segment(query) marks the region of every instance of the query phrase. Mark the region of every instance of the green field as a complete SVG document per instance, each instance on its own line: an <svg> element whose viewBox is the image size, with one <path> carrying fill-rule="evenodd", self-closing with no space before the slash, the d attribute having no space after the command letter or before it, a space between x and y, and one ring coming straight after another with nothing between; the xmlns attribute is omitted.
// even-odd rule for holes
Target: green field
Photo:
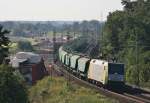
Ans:
<svg viewBox="0 0 150 103"><path fill-rule="evenodd" d="M120 103L117 100L111 99L103 95L102 95L95 90L83 87L71 82L67 83L67 82L64 78L60 78L56 77L55 78L47 77L37 83L35 86L31 87L30 91L29 89L29 94L30 102L33 103Z"/></svg>

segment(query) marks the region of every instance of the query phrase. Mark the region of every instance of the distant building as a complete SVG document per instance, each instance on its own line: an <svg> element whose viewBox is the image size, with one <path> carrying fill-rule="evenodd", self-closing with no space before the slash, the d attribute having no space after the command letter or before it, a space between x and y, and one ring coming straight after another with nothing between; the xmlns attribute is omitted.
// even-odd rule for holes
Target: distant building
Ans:
<svg viewBox="0 0 150 103"><path fill-rule="evenodd" d="M11 63L12 67L13 67L19 70L20 72L23 76L27 82L28 84L32 84L36 83L36 81L43 78L46 73L46 69L44 64L44 60L40 57L40 55L32 53L33 52L19 52L11 59Z"/></svg>

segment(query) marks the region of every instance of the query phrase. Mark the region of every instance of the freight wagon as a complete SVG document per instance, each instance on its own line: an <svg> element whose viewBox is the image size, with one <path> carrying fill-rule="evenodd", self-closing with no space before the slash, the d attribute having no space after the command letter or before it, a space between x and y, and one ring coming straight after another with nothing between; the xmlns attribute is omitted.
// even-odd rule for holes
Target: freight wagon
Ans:
<svg viewBox="0 0 150 103"><path fill-rule="evenodd" d="M93 83L100 84L104 86L120 86L124 85L125 80L124 77L124 64L122 63L117 63L109 62L105 60L95 59L93 59L86 57L71 53L67 52L68 51L63 50L63 47L60 47L59 52L59 59L65 66L69 67L69 71L72 71L74 75L75 74L80 78L87 80Z"/></svg>

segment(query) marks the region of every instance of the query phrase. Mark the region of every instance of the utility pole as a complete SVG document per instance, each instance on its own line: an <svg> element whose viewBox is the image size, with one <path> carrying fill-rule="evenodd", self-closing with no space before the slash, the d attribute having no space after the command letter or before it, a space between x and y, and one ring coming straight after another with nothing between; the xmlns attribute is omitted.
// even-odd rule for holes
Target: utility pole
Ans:
<svg viewBox="0 0 150 103"><path fill-rule="evenodd" d="M135 49L135 63L136 61L135 65L136 63L137 76L137 81L136 85L140 86L139 85L139 81L140 83L139 78L139 73L140 71L138 67L138 36L136 32L135 27L133 28L133 32L135 36L135 47L134 45Z"/></svg>
<svg viewBox="0 0 150 103"><path fill-rule="evenodd" d="M101 11L101 43L100 45L101 47L100 46L101 50L100 49L101 53L100 56L103 57L103 49L102 51L103 45L103 13Z"/></svg>
<svg viewBox="0 0 150 103"><path fill-rule="evenodd" d="M57 62L56 61L56 32L54 28L53 33L53 63Z"/></svg>
<svg viewBox="0 0 150 103"><path fill-rule="evenodd" d="M63 33L61 33L61 42L63 45Z"/></svg>
<svg viewBox="0 0 150 103"><path fill-rule="evenodd" d="M139 80L139 71L140 73L138 66L138 36L135 30L135 29L134 27L134 32L136 39L136 43L135 48L136 46L135 50L136 48L136 54L135 52L136 56L136 68L138 72L138 73L137 76L138 74L138 79L137 84L138 86L140 81Z"/></svg>

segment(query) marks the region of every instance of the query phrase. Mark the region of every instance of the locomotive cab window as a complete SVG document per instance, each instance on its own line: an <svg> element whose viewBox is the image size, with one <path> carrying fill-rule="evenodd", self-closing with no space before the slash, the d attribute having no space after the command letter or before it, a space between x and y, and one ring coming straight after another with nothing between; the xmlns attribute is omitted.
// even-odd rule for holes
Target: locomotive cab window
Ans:
<svg viewBox="0 0 150 103"><path fill-rule="evenodd" d="M123 75L124 73L124 64L119 64L109 63L109 67L108 72L110 74L118 74Z"/></svg>

